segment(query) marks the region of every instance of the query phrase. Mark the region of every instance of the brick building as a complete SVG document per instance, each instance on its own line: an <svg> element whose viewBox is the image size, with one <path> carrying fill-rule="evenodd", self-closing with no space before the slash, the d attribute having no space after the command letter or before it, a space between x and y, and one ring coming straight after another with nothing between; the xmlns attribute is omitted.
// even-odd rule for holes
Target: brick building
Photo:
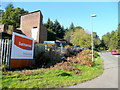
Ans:
<svg viewBox="0 0 120 90"><path fill-rule="evenodd" d="M47 31L46 27L44 27L43 23L42 19L43 21L43 16L40 10L36 11L35 11L21 16L20 28L22 31L26 36L34 38L34 40L38 43L42 43L43 41L47 41Z"/></svg>

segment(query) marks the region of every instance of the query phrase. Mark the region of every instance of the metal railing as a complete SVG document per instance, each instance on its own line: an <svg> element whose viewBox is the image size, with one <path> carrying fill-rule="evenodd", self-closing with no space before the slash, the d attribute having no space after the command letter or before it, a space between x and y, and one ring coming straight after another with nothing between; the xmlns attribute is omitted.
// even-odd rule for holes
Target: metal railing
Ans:
<svg viewBox="0 0 120 90"><path fill-rule="evenodd" d="M11 52L11 40L7 39L0 39L0 65L4 64L5 65L9 67L9 62L10 64L9 60L10 62Z"/></svg>

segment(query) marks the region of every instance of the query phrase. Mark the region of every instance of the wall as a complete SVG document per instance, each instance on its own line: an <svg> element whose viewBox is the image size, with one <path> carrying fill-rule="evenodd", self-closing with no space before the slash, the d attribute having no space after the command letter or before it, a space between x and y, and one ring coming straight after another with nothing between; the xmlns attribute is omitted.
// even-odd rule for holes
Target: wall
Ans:
<svg viewBox="0 0 120 90"><path fill-rule="evenodd" d="M21 19L20 28L25 35L29 37L32 37L32 29L37 27L38 28L38 32L36 41L35 42L39 43L43 43L43 41L47 41L47 30L44 26L42 21L43 19L42 12L41 14L40 10L36 11L35 11L22 16L21 15Z"/></svg>
<svg viewBox="0 0 120 90"><path fill-rule="evenodd" d="M40 11L34 11L36 12L32 12L28 14L21 16L21 20L20 27L22 31L26 36L31 37L32 36L32 32L31 31L33 27L37 27L39 32L37 36L37 38L36 42L40 42L40 37L39 33L40 35L40 30L41 20L43 20L39 18L42 18L42 15Z"/></svg>
<svg viewBox="0 0 120 90"><path fill-rule="evenodd" d="M40 39L41 43L44 43L42 42L47 41L47 29L42 23L41 28L40 35Z"/></svg>

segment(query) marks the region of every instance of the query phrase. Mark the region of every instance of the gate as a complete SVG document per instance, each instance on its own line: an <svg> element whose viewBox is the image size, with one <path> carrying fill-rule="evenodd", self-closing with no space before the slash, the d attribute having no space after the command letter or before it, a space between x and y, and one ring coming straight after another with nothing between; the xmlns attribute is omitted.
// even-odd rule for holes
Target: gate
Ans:
<svg viewBox="0 0 120 90"><path fill-rule="evenodd" d="M11 40L7 39L0 39L0 65L7 65L5 66L9 67L11 54Z"/></svg>

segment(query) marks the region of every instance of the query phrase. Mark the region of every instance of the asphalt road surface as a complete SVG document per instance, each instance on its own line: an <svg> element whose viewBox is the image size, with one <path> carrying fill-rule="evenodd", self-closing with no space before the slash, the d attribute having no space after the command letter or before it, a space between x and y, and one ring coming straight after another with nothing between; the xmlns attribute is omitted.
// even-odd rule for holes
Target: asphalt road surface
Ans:
<svg viewBox="0 0 120 90"><path fill-rule="evenodd" d="M104 64L104 70L103 74L96 78L86 82L82 83L72 86L66 87L67 88L118 88L118 60L120 60L119 57L120 59L120 55L111 55L111 53L107 51L101 51L100 54L101 58L103 58Z"/></svg>

